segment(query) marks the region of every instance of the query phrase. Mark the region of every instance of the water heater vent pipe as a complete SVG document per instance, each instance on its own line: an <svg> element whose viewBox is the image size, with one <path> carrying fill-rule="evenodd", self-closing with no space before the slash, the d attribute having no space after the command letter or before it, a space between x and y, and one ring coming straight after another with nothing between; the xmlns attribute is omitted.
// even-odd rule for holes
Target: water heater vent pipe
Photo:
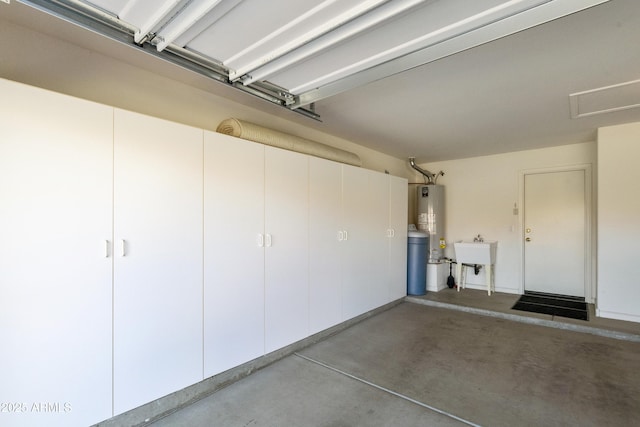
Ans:
<svg viewBox="0 0 640 427"><path fill-rule="evenodd" d="M445 172L440 171L435 175L431 172L420 167L415 163L415 157L410 157L409 162L411 167L423 175L426 179L426 184L429 185L436 184L438 176L443 176Z"/></svg>

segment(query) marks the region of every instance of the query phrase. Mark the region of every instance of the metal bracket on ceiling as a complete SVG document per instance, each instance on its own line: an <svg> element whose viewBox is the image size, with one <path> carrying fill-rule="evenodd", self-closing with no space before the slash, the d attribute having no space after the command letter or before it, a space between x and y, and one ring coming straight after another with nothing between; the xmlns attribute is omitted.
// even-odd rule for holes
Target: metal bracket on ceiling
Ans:
<svg viewBox="0 0 640 427"><path fill-rule="evenodd" d="M284 97L285 105L288 106L293 105L296 101L296 100L295 96L289 93L283 93L282 96Z"/></svg>

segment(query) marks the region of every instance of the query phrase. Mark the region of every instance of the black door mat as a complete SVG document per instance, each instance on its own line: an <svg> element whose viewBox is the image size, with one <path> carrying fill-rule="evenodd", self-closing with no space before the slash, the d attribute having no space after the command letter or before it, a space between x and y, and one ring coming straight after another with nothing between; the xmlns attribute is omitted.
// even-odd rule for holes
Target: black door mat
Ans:
<svg viewBox="0 0 640 427"><path fill-rule="evenodd" d="M586 302L584 302L584 298L526 291L511 309L515 310L539 313L588 321L588 311Z"/></svg>

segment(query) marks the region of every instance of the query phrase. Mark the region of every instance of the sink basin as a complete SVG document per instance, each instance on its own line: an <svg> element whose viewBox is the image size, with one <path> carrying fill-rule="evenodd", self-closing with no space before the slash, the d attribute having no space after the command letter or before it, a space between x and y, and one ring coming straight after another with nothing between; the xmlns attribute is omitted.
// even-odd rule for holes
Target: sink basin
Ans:
<svg viewBox="0 0 640 427"><path fill-rule="evenodd" d="M457 263L488 265L486 264L495 264L497 245L497 241L474 242L468 241L462 241L458 242L454 242L454 247Z"/></svg>

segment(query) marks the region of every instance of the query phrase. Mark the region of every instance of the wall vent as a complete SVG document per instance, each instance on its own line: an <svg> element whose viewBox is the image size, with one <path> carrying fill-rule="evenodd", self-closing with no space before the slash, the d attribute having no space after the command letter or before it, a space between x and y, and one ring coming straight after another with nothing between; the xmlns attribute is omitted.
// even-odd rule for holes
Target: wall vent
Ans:
<svg viewBox="0 0 640 427"><path fill-rule="evenodd" d="M574 119L623 110L640 107L640 79L631 81L575 93L569 95L571 110L571 118Z"/></svg>

